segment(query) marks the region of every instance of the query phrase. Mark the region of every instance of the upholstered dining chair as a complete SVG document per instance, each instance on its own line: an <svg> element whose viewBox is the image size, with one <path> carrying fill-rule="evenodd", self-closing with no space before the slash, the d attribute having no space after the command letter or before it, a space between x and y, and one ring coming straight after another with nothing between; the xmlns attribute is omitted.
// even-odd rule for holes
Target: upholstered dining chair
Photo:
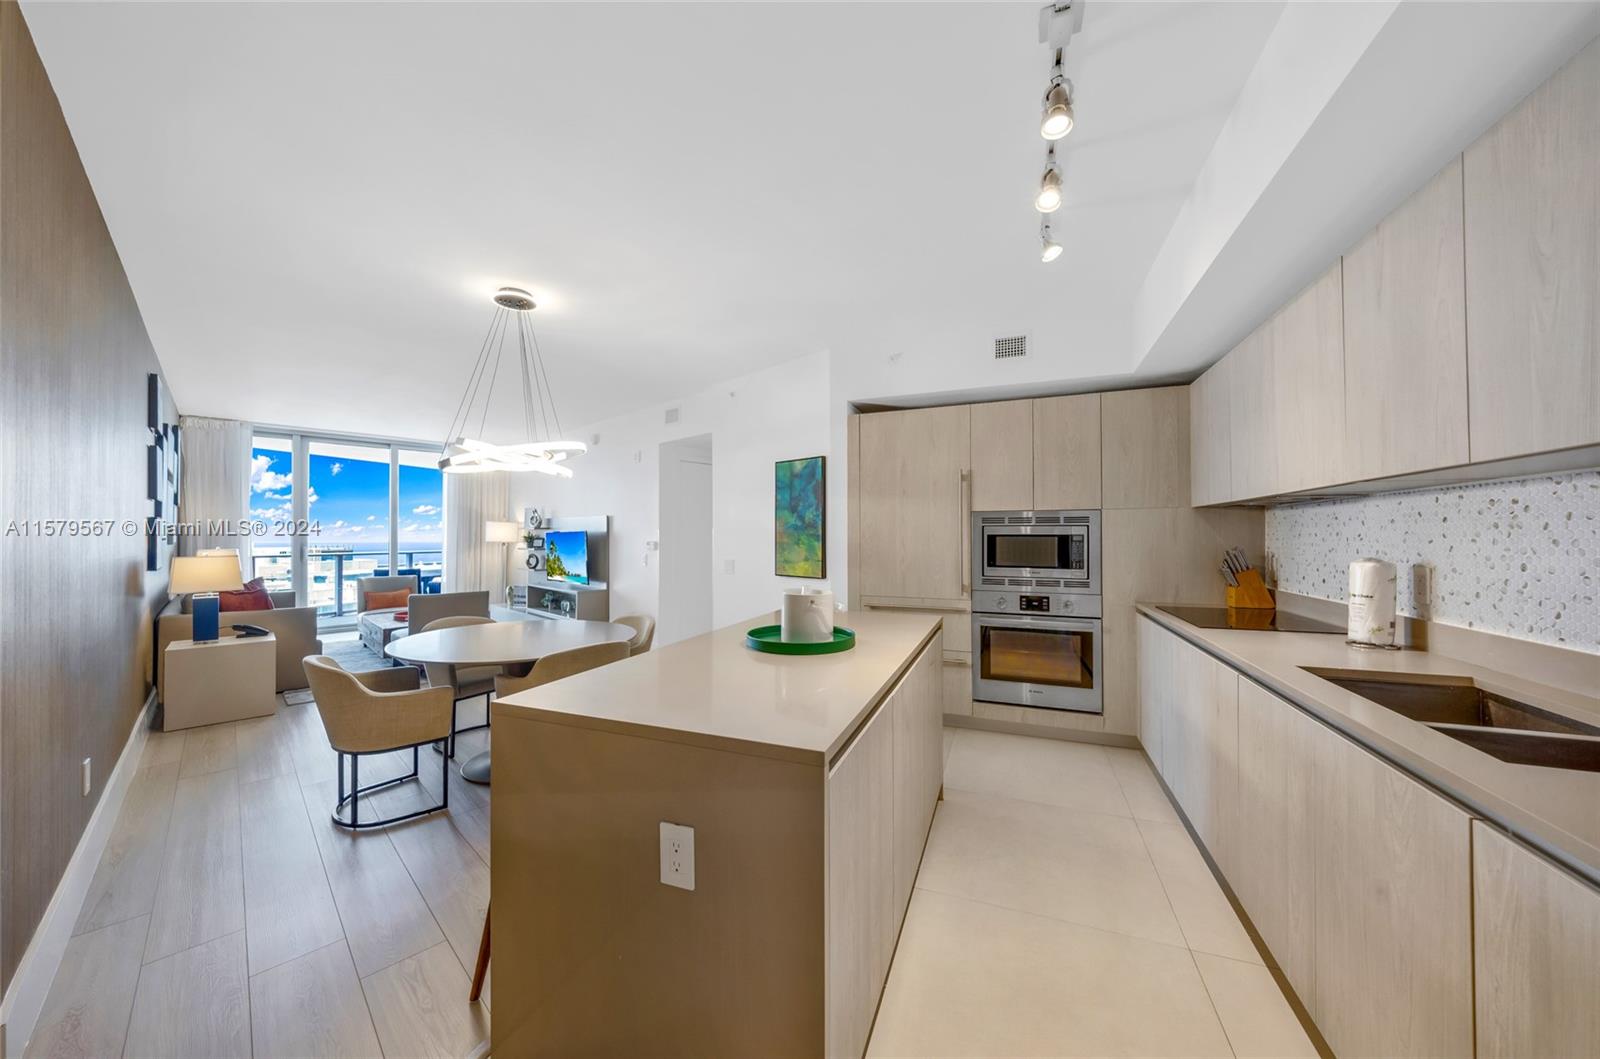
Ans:
<svg viewBox="0 0 1600 1059"><path fill-rule="evenodd" d="M458 731L472 731L488 726L488 708L485 709L486 723L457 729L457 713L460 702L477 697L490 695L495 690L495 680L503 671L501 666L459 667L431 663L424 666L431 687L452 687L454 696L451 709L451 732L444 749L446 757L453 758L455 753L455 738ZM439 618L431 622L421 631L428 632L444 629L493 623L493 618L477 616L458 615Z"/></svg>
<svg viewBox="0 0 1600 1059"><path fill-rule="evenodd" d="M635 634L629 643L630 655L639 655L651 649L655 627L655 619L646 615L629 615L612 619L614 623L624 625L634 630Z"/></svg>
<svg viewBox="0 0 1600 1059"><path fill-rule="evenodd" d="M360 796L418 778L418 748L448 738L452 712L450 688L420 688L420 676L413 667L394 667L356 673L344 670L334 658L315 654L302 659L306 677L329 741L338 756L338 800L331 815L335 825L354 830L376 828L448 808L448 765L441 770L441 799L438 804L385 819L362 821L359 815ZM359 761L362 756L412 749L411 773L362 787L359 782ZM350 759L349 794L345 785L345 757ZM349 810L348 820L342 815L347 803Z"/></svg>

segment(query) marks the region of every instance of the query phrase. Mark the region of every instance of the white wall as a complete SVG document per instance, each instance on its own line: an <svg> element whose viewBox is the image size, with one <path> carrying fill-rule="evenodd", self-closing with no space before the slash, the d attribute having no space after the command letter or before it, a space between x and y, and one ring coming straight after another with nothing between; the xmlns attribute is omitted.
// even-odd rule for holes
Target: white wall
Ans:
<svg viewBox="0 0 1600 1059"><path fill-rule="evenodd" d="M773 466L776 461L822 454L829 456L829 580L844 584L844 495L831 487L845 481L844 448L830 449L829 355L817 352L756 373L734 378L702 392L567 432L591 444L590 452L573 461L574 479L563 480L523 474L513 478L511 507L536 506L551 515L609 514L612 518L611 555L611 612L659 614L659 569L656 555L645 544L659 539L660 446L664 442L710 433L713 447L713 623L717 628L777 609L783 588L794 581L773 576ZM664 414L675 407L678 421L667 425Z"/></svg>

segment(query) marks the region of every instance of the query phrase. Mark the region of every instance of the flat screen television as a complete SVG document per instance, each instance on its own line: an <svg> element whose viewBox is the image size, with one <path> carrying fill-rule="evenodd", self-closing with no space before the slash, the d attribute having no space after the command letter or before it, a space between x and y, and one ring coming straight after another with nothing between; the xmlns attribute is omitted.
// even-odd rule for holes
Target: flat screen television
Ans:
<svg viewBox="0 0 1600 1059"><path fill-rule="evenodd" d="M583 531L546 531L545 575L550 580L581 584L589 584L587 561L587 533Z"/></svg>

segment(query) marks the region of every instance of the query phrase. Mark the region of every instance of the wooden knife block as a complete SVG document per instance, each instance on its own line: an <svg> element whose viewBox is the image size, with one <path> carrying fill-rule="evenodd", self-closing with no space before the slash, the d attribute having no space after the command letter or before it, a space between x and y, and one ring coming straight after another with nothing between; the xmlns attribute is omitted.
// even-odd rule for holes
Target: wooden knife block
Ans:
<svg viewBox="0 0 1600 1059"><path fill-rule="evenodd" d="M1259 570L1251 568L1236 575L1239 582L1237 586L1226 586L1226 605L1230 608L1275 610L1275 598L1262 580Z"/></svg>

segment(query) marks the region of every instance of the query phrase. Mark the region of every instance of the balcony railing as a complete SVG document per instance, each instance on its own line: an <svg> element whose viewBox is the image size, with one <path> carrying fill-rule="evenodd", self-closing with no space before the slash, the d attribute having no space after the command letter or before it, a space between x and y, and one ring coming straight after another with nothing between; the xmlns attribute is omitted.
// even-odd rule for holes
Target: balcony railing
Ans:
<svg viewBox="0 0 1600 1059"><path fill-rule="evenodd" d="M317 606L319 617L339 617L355 613L356 601L355 584L363 577L389 575L387 550L316 552L308 555L308 603ZM417 575L420 592L439 592L442 573L442 550L400 550L397 573ZM251 577L262 577L268 591L287 591L293 588L293 556L285 554L251 554Z"/></svg>

